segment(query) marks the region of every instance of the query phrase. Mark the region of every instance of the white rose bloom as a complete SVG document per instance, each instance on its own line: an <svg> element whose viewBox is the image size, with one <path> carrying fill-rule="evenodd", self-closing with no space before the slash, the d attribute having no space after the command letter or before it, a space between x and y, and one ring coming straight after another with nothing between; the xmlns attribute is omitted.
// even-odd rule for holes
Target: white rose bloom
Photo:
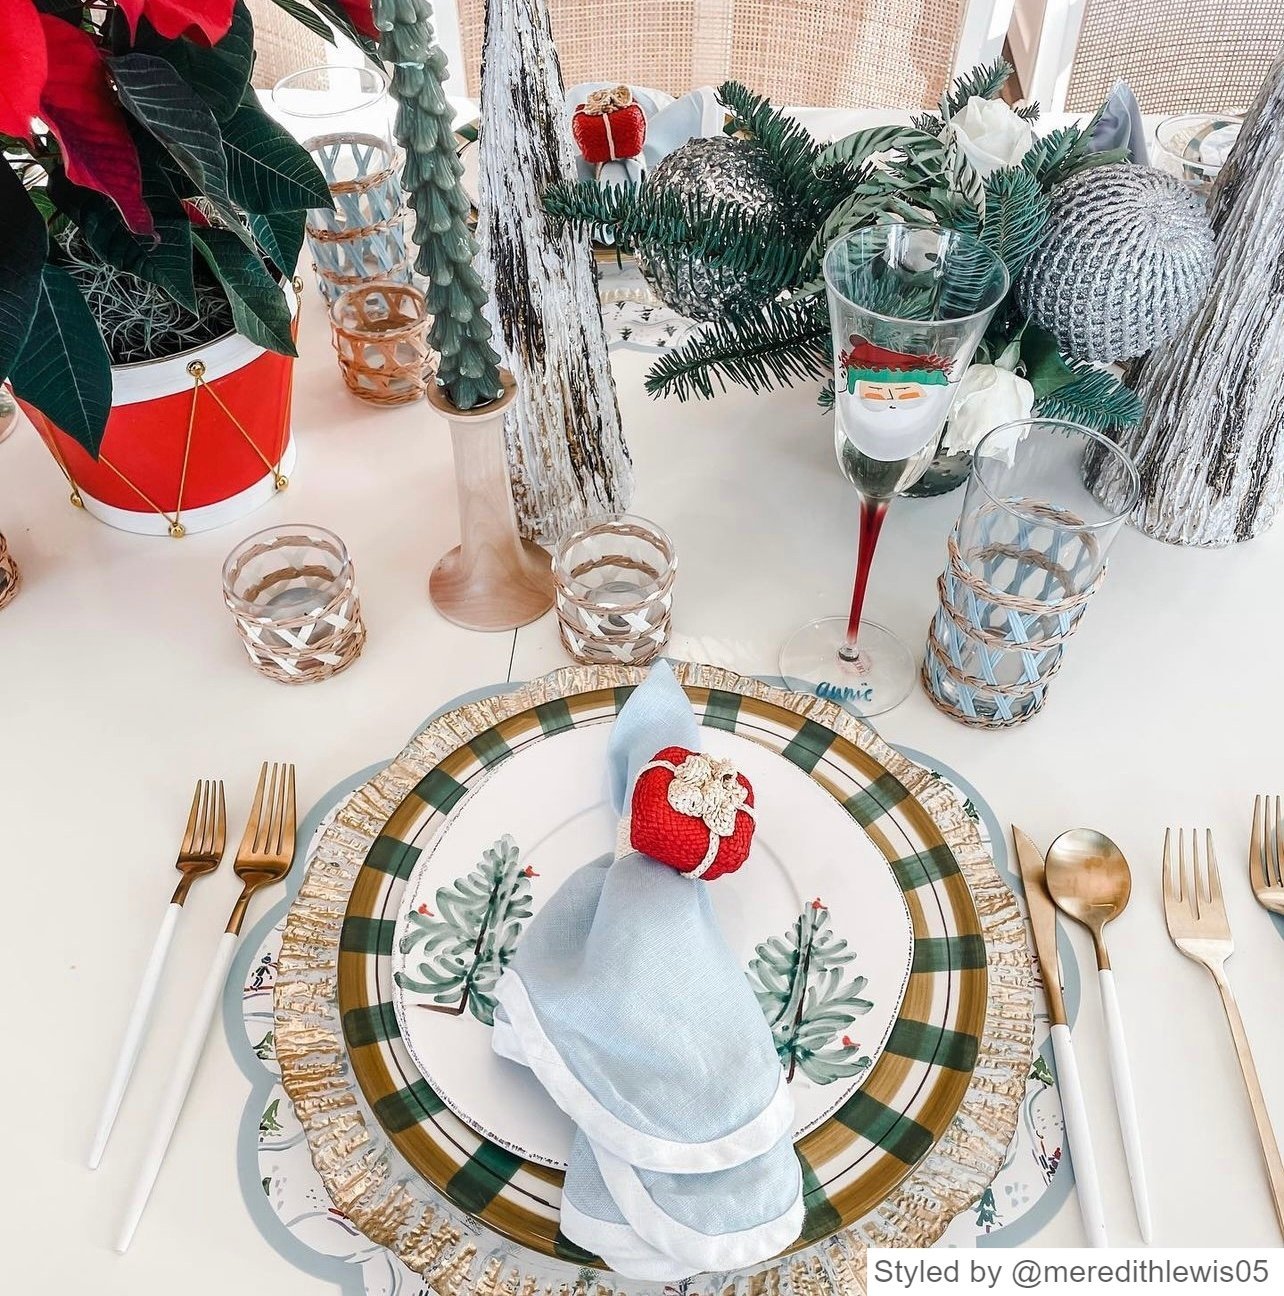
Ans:
<svg viewBox="0 0 1284 1296"><path fill-rule="evenodd" d="M985 434L1001 424L1030 417L1034 403L1034 390L1026 379L996 365L974 364L967 370L958 386L943 440L943 448L950 453L971 451Z"/></svg>
<svg viewBox="0 0 1284 1296"><path fill-rule="evenodd" d="M1035 141L1031 126L1003 101L972 96L962 110L951 118L948 129L965 158L983 179L1000 168L1018 165Z"/></svg>

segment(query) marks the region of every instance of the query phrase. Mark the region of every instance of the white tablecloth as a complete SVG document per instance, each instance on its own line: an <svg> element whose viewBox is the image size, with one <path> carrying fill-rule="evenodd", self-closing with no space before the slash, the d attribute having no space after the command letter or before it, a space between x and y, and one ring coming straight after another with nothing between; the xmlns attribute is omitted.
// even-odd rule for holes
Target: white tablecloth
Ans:
<svg viewBox="0 0 1284 1296"><path fill-rule="evenodd" d="M246 1088L217 1026L145 1220L127 1257L110 1251L122 1205L187 1009L237 888L230 865L194 890L154 1029L103 1169L91 1175L83 1161L129 1000L171 884L170 865L197 776L227 779L230 835L239 834L261 759L296 760L303 806L353 770L395 753L416 723L447 698L486 682L531 676L565 663L551 617L514 635L479 636L446 624L427 603L427 570L457 536L447 430L425 405L386 411L360 403L341 387L318 295L308 286L294 406L300 460L287 493L229 529L173 541L115 533L68 505L62 476L28 425L0 446L0 525L23 569L24 589L0 615L0 845L6 884L5 975L10 1046L0 1080L4 1114L6 1270L12 1289L213 1296L235 1291L294 1296L317 1291L317 1280L281 1260L262 1239L241 1202L233 1143ZM1169 822L1214 828L1239 952L1230 965L1268 1094L1284 1124L1284 1037L1279 1030L1281 935L1252 899L1245 870L1252 793L1281 786L1278 746L1284 711L1273 684L1271 650L1283 634L1284 527L1259 542L1216 553L1166 548L1128 530L1040 719L1008 733L974 733L941 716L920 692L877 723L889 740L934 754L976 783L1005 823L1014 819L1043 845L1064 828L1087 824L1111 834L1133 862L1133 907L1112 930L1114 968L1129 1030L1154 1207L1156 1244L1278 1245L1246 1101L1212 983L1167 943L1158 892L1159 847ZM775 672L780 642L804 619L846 609L854 556L856 499L834 464L830 425L806 387L758 397L738 389L712 403L656 403L643 393L647 357L624 349L615 357L619 398L637 469L636 509L669 529L680 556L672 653L750 672ZM370 637L362 661L327 684L291 690L250 670L219 596L220 562L249 531L288 519L320 522L343 536L353 553ZM893 507L871 586L868 611L916 644L924 638L959 494ZM1110 1094L1098 1003L1089 986L1077 1036L1114 1241L1137 1242ZM1039 1240L1050 1245L1081 1241L1076 1207L1070 1203Z"/></svg>

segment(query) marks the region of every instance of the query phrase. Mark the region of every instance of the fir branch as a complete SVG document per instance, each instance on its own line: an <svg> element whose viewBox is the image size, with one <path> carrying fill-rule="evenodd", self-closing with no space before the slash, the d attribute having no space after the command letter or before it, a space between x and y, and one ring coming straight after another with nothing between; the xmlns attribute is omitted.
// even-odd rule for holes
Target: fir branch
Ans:
<svg viewBox="0 0 1284 1296"><path fill-rule="evenodd" d="M984 180L985 207L981 230L981 240L1003 259L1014 282L1041 241L1050 214L1050 203L1035 177L1021 166L998 169Z"/></svg>
<svg viewBox="0 0 1284 1296"><path fill-rule="evenodd" d="M1027 122L1033 123L1039 119L1041 110L1040 105L1036 102L1028 102L1018 106L1014 110L1018 116Z"/></svg>
<svg viewBox="0 0 1284 1296"><path fill-rule="evenodd" d="M1014 70L1003 58L998 58L993 64L980 66L958 77L941 100L940 109L941 116L947 121L956 113L962 110L970 98L977 97L991 99L997 97Z"/></svg>
<svg viewBox="0 0 1284 1296"><path fill-rule="evenodd" d="M822 377L832 368L831 333L824 305L817 296L783 302L773 302L755 314L732 316L709 325L664 356L651 369L645 382L648 393L654 396L676 394L681 401L693 396L711 400L716 388L726 391L728 383L744 386L755 392L777 386L788 386L796 379Z"/></svg>
<svg viewBox="0 0 1284 1296"><path fill-rule="evenodd" d="M807 129L795 118L775 107L765 98L755 94L738 82L729 81L718 87L718 98L732 115L734 126L752 136L763 147L778 171L781 191L800 222L807 223L823 210L823 203L831 194L825 181L817 172L818 145Z"/></svg>
<svg viewBox="0 0 1284 1296"><path fill-rule="evenodd" d="M1061 127L1037 139L1020 164L1034 175L1044 189L1049 190L1079 170L1089 167L1124 160L1127 152L1115 150L1095 151L1092 142L1092 134L1104 111L1104 104L1086 124Z"/></svg>
<svg viewBox="0 0 1284 1296"><path fill-rule="evenodd" d="M1136 425L1141 419L1143 406L1138 395L1113 374L1080 361L1073 361L1067 367L1076 376L1036 401L1036 412L1042 417L1067 420L1101 431Z"/></svg>

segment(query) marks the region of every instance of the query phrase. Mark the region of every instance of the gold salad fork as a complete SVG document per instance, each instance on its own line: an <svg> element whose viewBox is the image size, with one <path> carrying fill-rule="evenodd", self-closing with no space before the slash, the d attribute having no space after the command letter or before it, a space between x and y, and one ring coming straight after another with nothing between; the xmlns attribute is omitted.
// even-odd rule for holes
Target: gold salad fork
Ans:
<svg viewBox="0 0 1284 1296"><path fill-rule="evenodd" d="M1284 850L1280 796L1257 796L1255 800L1250 849L1250 880L1255 895L1260 905L1275 913L1284 914Z"/></svg>
<svg viewBox="0 0 1284 1296"><path fill-rule="evenodd" d="M1255 1120L1268 1175L1277 1222L1284 1233L1284 1168L1244 1027L1224 966L1234 949L1222 891L1211 831L1204 832L1206 861L1201 868L1198 830L1191 833L1191 874L1187 876L1185 832L1177 830L1177 865L1174 873L1170 830L1165 835L1163 858L1163 892L1165 915L1170 937L1179 951L1208 970L1220 993Z"/></svg>
<svg viewBox="0 0 1284 1296"><path fill-rule="evenodd" d="M202 780L197 783L176 864L181 876L155 938L128 1021L115 1068L105 1098L88 1162L89 1168L96 1170L102 1159L146 1035L152 1010L185 899L196 878L215 871L225 850L225 801L222 781Z"/></svg>
<svg viewBox="0 0 1284 1296"><path fill-rule="evenodd" d="M237 947L241 927L252 895L263 887L286 877L294 855L296 824L294 765L263 764L247 825L236 857L235 872L242 882L242 893L236 902L189 1023L188 1031L173 1062L171 1079L156 1120L152 1141L142 1164L117 1245L117 1251L126 1251L136 1230L161 1167L198 1064L215 1010Z"/></svg>

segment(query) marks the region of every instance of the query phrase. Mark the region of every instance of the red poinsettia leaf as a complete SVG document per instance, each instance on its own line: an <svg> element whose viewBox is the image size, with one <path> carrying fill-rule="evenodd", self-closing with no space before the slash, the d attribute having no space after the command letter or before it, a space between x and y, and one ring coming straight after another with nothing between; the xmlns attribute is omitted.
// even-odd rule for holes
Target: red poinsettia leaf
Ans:
<svg viewBox="0 0 1284 1296"><path fill-rule="evenodd" d="M372 10L372 0L336 0L357 32L372 39L378 39L380 33L374 22Z"/></svg>
<svg viewBox="0 0 1284 1296"><path fill-rule="evenodd" d="M139 18L144 16L162 37L173 40L185 38L207 46L215 44L226 35L232 23L235 0L117 0L117 5L125 15L132 35L136 32Z"/></svg>
<svg viewBox="0 0 1284 1296"><path fill-rule="evenodd" d="M40 115L49 125L61 147L67 176L75 183L105 194L116 203L128 227L136 234L153 234L155 224L143 197L140 161L123 113L110 86L99 48L87 32L51 15L39 15L49 55L49 69L40 102Z"/></svg>
<svg viewBox="0 0 1284 1296"><path fill-rule="evenodd" d="M31 119L39 115L41 94L47 75L47 51L40 18L32 0L4 0L0 5L0 48L6 55L4 76L0 80L0 133L24 139L31 135Z"/></svg>

